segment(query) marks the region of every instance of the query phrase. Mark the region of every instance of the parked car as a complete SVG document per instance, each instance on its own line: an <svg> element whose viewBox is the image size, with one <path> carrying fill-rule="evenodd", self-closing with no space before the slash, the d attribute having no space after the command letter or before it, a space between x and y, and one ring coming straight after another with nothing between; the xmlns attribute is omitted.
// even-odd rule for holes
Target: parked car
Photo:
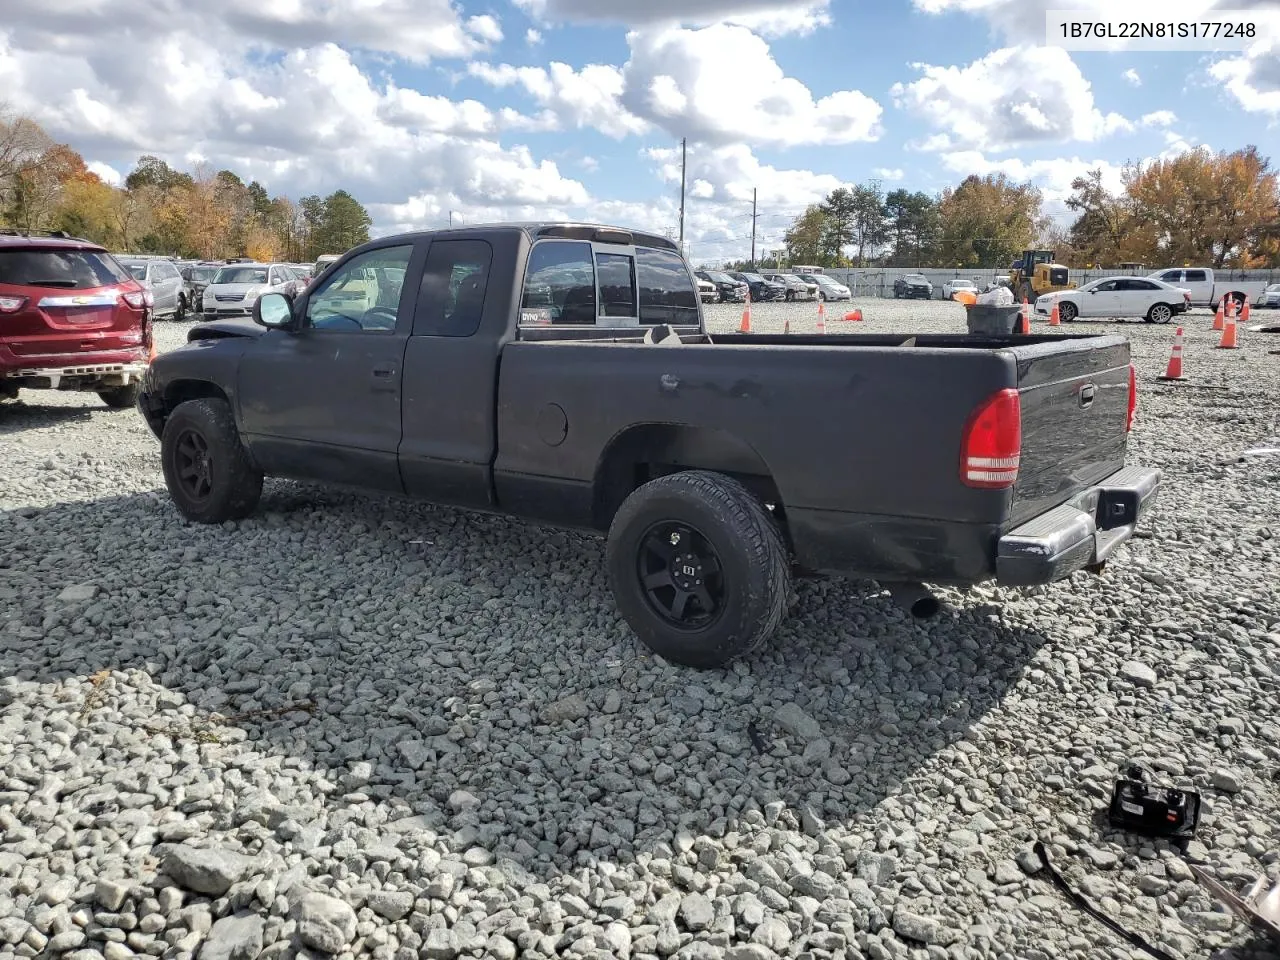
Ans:
<svg viewBox="0 0 1280 960"><path fill-rule="evenodd" d="M819 298L825 301L852 300L852 292L850 288L840 283L830 276L823 274L796 274L800 279L817 286Z"/></svg>
<svg viewBox="0 0 1280 960"><path fill-rule="evenodd" d="M720 302L731 302L740 303L745 301L749 287L746 282L736 279L731 275L722 271L699 271L694 275L702 280L708 281L715 285Z"/></svg>
<svg viewBox="0 0 1280 960"><path fill-rule="evenodd" d="M819 289L816 283L808 282L793 274L771 273L764 274L765 279L783 285L785 290L784 296L787 301L802 300L813 300L818 298Z"/></svg>
<svg viewBox="0 0 1280 960"><path fill-rule="evenodd" d="M255 511L266 475L335 483L605 534L605 570L620 611L640 639L668 661L713 668L747 652L773 634L786 610L794 573L841 574L885 583L902 605L924 617L939 606L919 581L1024 585L1056 581L1082 569L1098 570L1134 532L1159 488L1158 470L1123 465L1137 394L1128 341L1119 336L1003 338L918 333L908 347L885 335L793 335L782 345L745 334L707 335L693 278L675 243L657 235L589 224L525 222L381 237L350 251L298 299L268 291L255 302L253 322L220 320L192 327L186 345L157 357L146 377L138 408L157 437L166 484L177 511L192 521L217 524ZM813 416L848 405L850 383L892 417ZM361 303L348 296L372 274L387 281Z"/></svg>
<svg viewBox="0 0 1280 960"><path fill-rule="evenodd" d="M702 303L713 302L719 301L719 294L716 285L710 281L697 276L696 280L699 297Z"/></svg>
<svg viewBox="0 0 1280 960"><path fill-rule="evenodd" d="M909 274L904 276L896 278L893 285L894 298L918 298L931 299L933 291L932 283L921 274Z"/></svg>
<svg viewBox="0 0 1280 960"><path fill-rule="evenodd" d="M249 316L258 296L270 290L279 290L295 279L294 273L281 263L229 262L220 268L205 288L202 302L204 314L220 317Z"/></svg>
<svg viewBox="0 0 1280 960"><path fill-rule="evenodd" d="M944 300L951 300L957 292L964 291L976 294L980 293L977 285L974 281L961 278L956 278L947 281L943 284L942 295Z"/></svg>
<svg viewBox="0 0 1280 960"><path fill-rule="evenodd" d="M191 292L174 262L167 258L151 258L121 257L117 261L128 270L130 274L152 293L154 301L153 316L157 318L169 318L179 322L184 319L188 310L192 308Z"/></svg>
<svg viewBox="0 0 1280 960"><path fill-rule="evenodd" d="M0 230L0 398L16 399L19 389L95 392L110 407L123 408L134 405L152 347L152 293L100 245L63 234L32 236Z"/></svg>
<svg viewBox="0 0 1280 960"><path fill-rule="evenodd" d="M1176 315L1186 312L1191 306L1191 292L1161 281L1139 277L1108 277L1089 282L1078 288L1041 295L1035 302L1035 313L1039 316L1049 316L1055 303L1059 306L1059 319L1065 323L1080 318L1112 317L1117 318L1140 317L1154 323L1167 323Z"/></svg>
<svg viewBox="0 0 1280 960"><path fill-rule="evenodd" d="M191 309L200 313L203 309L204 292L209 283L223 264L219 261L210 261L190 264L180 270L189 288L191 297Z"/></svg>
<svg viewBox="0 0 1280 960"><path fill-rule="evenodd" d="M1267 285L1266 281L1219 279L1210 267L1196 268L1172 268L1158 271L1148 275L1149 279L1157 280L1189 291L1192 306L1207 306L1216 310L1220 300L1226 297L1233 299L1239 308L1247 300L1253 304L1260 300Z"/></svg>
<svg viewBox="0 0 1280 960"><path fill-rule="evenodd" d="M755 302L765 302L785 299L786 288L783 284L768 280L761 274L741 272L735 272L728 275L734 279L748 285L751 300Z"/></svg>
<svg viewBox="0 0 1280 960"><path fill-rule="evenodd" d="M319 256L312 266L310 272L313 277L318 276L330 265L340 259L340 256L336 254L325 254Z"/></svg>
<svg viewBox="0 0 1280 960"><path fill-rule="evenodd" d="M1275 308L1280 309L1280 283L1274 283L1265 288L1263 296L1259 302L1259 306L1266 308Z"/></svg>

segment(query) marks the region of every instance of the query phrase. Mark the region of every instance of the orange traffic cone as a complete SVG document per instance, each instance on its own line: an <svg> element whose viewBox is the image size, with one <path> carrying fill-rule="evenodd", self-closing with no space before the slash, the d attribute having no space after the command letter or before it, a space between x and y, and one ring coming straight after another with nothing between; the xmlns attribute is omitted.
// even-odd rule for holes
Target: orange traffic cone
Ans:
<svg viewBox="0 0 1280 960"><path fill-rule="evenodd" d="M1250 304L1247 298L1246 298L1242 306L1240 316L1240 322L1243 324L1247 324L1250 319Z"/></svg>
<svg viewBox="0 0 1280 960"><path fill-rule="evenodd" d="M1228 312L1225 322L1225 327L1218 349L1238 349L1237 334L1237 326L1235 317Z"/></svg>
<svg viewBox="0 0 1280 960"><path fill-rule="evenodd" d="M783 331L784 335L789 335L791 331L790 321L787 317L784 321L784 329Z"/></svg>
<svg viewBox="0 0 1280 960"><path fill-rule="evenodd" d="M844 315L843 320L847 322L859 322L863 320L861 309L854 309Z"/></svg>
<svg viewBox="0 0 1280 960"><path fill-rule="evenodd" d="M1224 306L1221 300L1216 311L1215 318L1212 330L1219 332L1225 330L1224 311Z"/></svg>
<svg viewBox="0 0 1280 960"><path fill-rule="evenodd" d="M1229 318L1235 316L1237 308L1234 297L1227 297L1226 317Z"/></svg>
<svg viewBox="0 0 1280 960"><path fill-rule="evenodd" d="M1048 322L1050 326L1061 326L1059 306L1056 300L1053 305L1049 320Z"/></svg>
<svg viewBox="0 0 1280 960"><path fill-rule="evenodd" d="M1026 297L1024 296L1022 304L1022 309L1020 313L1020 318L1018 330L1019 334L1030 335L1030 307Z"/></svg>
<svg viewBox="0 0 1280 960"><path fill-rule="evenodd" d="M1175 337L1170 358L1165 373L1156 379L1164 381L1177 381L1186 379L1183 375L1183 329L1180 325L1175 332Z"/></svg>
<svg viewBox="0 0 1280 960"><path fill-rule="evenodd" d="M818 304L817 327L817 332L820 334L825 334L826 330L825 315L825 304L820 298Z"/></svg>
<svg viewBox="0 0 1280 960"><path fill-rule="evenodd" d="M748 290L745 301L745 305L743 313L739 332L743 334L749 334L752 332L751 327L751 302L749 290Z"/></svg>

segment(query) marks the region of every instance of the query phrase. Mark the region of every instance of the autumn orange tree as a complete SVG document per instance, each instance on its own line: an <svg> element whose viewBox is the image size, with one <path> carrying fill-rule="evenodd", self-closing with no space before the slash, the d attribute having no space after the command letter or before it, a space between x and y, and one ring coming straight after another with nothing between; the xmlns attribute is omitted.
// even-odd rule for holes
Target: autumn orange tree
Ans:
<svg viewBox="0 0 1280 960"><path fill-rule="evenodd" d="M339 252L368 239L371 221L364 207L343 189L324 197L308 197L296 205L284 196L271 197L257 181L244 182L234 171L200 167L190 172L175 169L158 156L142 155L121 186L110 185L88 169L83 157L69 146L55 143L35 121L6 110L0 102L0 225L27 231L59 229L98 242L117 252L155 253L207 259L246 255L261 259L313 259L318 253Z"/></svg>

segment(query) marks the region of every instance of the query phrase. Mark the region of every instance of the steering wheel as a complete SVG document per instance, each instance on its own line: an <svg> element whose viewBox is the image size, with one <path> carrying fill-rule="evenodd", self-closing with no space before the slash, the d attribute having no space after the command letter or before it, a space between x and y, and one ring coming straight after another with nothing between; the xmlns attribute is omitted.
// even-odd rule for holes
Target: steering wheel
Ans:
<svg viewBox="0 0 1280 960"><path fill-rule="evenodd" d="M361 324L364 329L394 329L396 325L398 314L397 310L387 307L375 307L366 311L361 318ZM385 318L389 323L382 323Z"/></svg>

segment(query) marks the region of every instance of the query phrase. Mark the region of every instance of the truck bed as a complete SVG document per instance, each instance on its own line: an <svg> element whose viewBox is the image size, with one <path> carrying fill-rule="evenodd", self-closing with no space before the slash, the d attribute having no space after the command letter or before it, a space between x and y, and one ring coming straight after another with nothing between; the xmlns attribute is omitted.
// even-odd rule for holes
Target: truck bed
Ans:
<svg viewBox="0 0 1280 960"><path fill-rule="evenodd" d="M643 344L630 337L510 341L501 352L494 479L498 502L516 514L588 527L607 526L610 505L590 497L613 450L635 448L648 470L703 457L725 472L769 479L799 562L814 570L881 578L887 574L937 582L975 582L995 575L995 543L1005 531L1066 501L1123 466L1129 383L1129 346L1118 336L985 337L968 335L873 334L816 336L727 335L672 347ZM1017 484L1011 489L976 489L960 481L960 441L972 412L995 392L1008 387L1020 392L1023 442ZM1080 391L1092 384L1093 403L1081 407ZM662 425L675 425L680 437L673 443ZM669 437L658 444L645 433Z"/></svg>

